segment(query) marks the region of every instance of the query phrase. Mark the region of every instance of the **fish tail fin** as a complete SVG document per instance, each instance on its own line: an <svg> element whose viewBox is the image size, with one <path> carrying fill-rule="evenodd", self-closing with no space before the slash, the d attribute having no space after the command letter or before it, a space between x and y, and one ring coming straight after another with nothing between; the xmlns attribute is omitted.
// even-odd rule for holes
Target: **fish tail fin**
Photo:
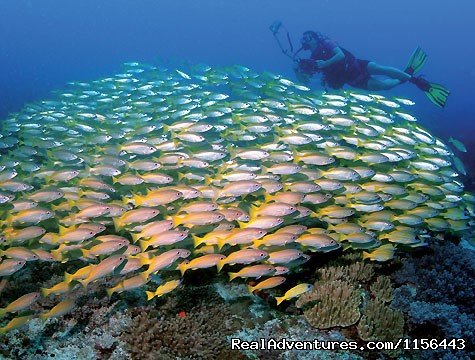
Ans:
<svg viewBox="0 0 475 360"><path fill-rule="evenodd" d="M63 235L69 231L70 229L66 227L60 225L58 226L59 232L60 233L58 234Z"/></svg>
<svg viewBox="0 0 475 360"><path fill-rule="evenodd" d="M204 242L203 239L204 238L199 238L198 236L194 235L192 235L193 240L194 244L194 248L196 248Z"/></svg>
<svg viewBox="0 0 475 360"><path fill-rule="evenodd" d="M281 297L277 297L275 298L277 302L277 305L279 305L285 300L286 300L285 296Z"/></svg>
<svg viewBox="0 0 475 360"><path fill-rule="evenodd" d="M143 255L143 254L147 254L145 253L141 253L138 255L141 255L142 254L142 256L138 256L140 262L142 266L147 265L149 265L151 261L147 256Z"/></svg>
<svg viewBox="0 0 475 360"><path fill-rule="evenodd" d="M134 205L139 206L143 203L143 198L139 195L136 194L131 197L133 198L131 198L134 204ZM130 201L129 202L130 204Z"/></svg>
<svg viewBox="0 0 475 360"><path fill-rule="evenodd" d="M182 224L183 217L178 215L174 216L173 215L172 219L174 227L176 227L180 225L181 224Z"/></svg>
<svg viewBox="0 0 475 360"><path fill-rule="evenodd" d="M370 253L366 252L363 252L362 258L364 259L362 260L367 259L369 258L370 260L371 256Z"/></svg>
<svg viewBox="0 0 475 360"><path fill-rule="evenodd" d="M219 238L217 241L217 245L219 250L221 250L224 246L225 244L226 246L226 240L222 238Z"/></svg>
<svg viewBox="0 0 475 360"><path fill-rule="evenodd" d="M155 297L155 293L150 291L146 291L147 299L147 301L149 301Z"/></svg>
<svg viewBox="0 0 475 360"><path fill-rule="evenodd" d="M313 211L311 211L310 216L312 218L318 218L319 217L318 213L317 213Z"/></svg>
<svg viewBox="0 0 475 360"><path fill-rule="evenodd" d="M42 288L44 287L40 288L40 292L43 297L48 297L51 292L52 291L48 288Z"/></svg>
<svg viewBox="0 0 475 360"><path fill-rule="evenodd" d="M272 201L273 200L273 196L271 194L267 193L264 196L264 203L267 203Z"/></svg>
<svg viewBox="0 0 475 360"><path fill-rule="evenodd" d="M148 241L144 240L140 240L139 243L139 245L142 250L142 252L146 251L149 246L149 245Z"/></svg>
<svg viewBox="0 0 475 360"><path fill-rule="evenodd" d="M115 230L118 232L121 228L121 226L120 219L116 217L115 217L111 220L113 220Z"/></svg>
<svg viewBox="0 0 475 360"><path fill-rule="evenodd" d="M85 249L81 249L81 251L83 255L83 257L88 258L90 258L90 254L89 250Z"/></svg>
<svg viewBox="0 0 475 360"><path fill-rule="evenodd" d="M248 288L249 293L253 294L253 292L255 289L256 288L250 285L247 285L247 290Z"/></svg>
<svg viewBox="0 0 475 360"><path fill-rule="evenodd" d="M7 218L6 216L5 220L0 221L0 227L5 226L10 227L12 224L12 218L13 218L11 214L12 213L8 213Z"/></svg>
<svg viewBox="0 0 475 360"><path fill-rule="evenodd" d="M349 250L353 248L352 247L351 244L344 244L342 247L342 251L344 252Z"/></svg>
<svg viewBox="0 0 475 360"><path fill-rule="evenodd" d="M303 156L295 155L294 156L295 163L296 161L297 163L301 161L302 157Z"/></svg>
<svg viewBox="0 0 475 360"><path fill-rule="evenodd" d="M58 261L62 261L62 254L60 250L61 249L53 249L55 250L51 250L50 252L53 257L54 258Z"/></svg>
<svg viewBox="0 0 475 360"><path fill-rule="evenodd" d="M212 184L212 182L216 179L210 176L205 176L205 178L204 182L206 186L208 186Z"/></svg>
<svg viewBox="0 0 475 360"><path fill-rule="evenodd" d="M182 263L177 266L177 267L180 272L181 272L182 277L183 277L187 269L187 267L185 263Z"/></svg>
<svg viewBox="0 0 475 360"><path fill-rule="evenodd" d="M226 263L222 260L221 260L217 263L216 268L217 266L217 271L220 272L223 267L225 264Z"/></svg>
<svg viewBox="0 0 475 360"><path fill-rule="evenodd" d="M112 294L115 292L115 288L108 288L107 287L106 292L109 298L111 298Z"/></svg>
<svg viewBox="0 0 475 360"><path fill-rule="evenodd" d="M121 201L123 205L128 205L130 203L134 203L134 202L133 198L128 197L124 196Z"/></svg>
<svg viewBox="0 0 475 360"><path fill-rule="evenodd" d="M238 273L232 272L230 272L228 273L230 280L231 281L237 277L238 277Z"/></svg>
<svg viewBox="0 0 475 360"><path fill-rule="evenodd" d="M4 309L6 308L0 308L0 318L1 318L8 312Z"/></svg>
<svg viewBox="0 0 475 360"><path fill-rule="evenodd" d="M258 239L259 240L254 240L251 246L253 248L254 248L258 249L263 243Z"/></svg>
<svg viewBox="0 0 475 360"><path fill-rule="evenodd" d="M87 279L78 279L78 280L84 287L86 289L89 282Z"/></svg>
<svg viewBox="0 0 475 360"><path fill-rule="evenodd" d="M247 227L248 222L237 221L239 225L240 228L242 229ZM248 221L250 222L252 218Z"/></svg>
<svg viewBox="0 0 475 360"><path fill-rule="evenodd" d="M255 205L251 205L250 208L249 212L250 218L255 218L257 214L257 212L259 209L259 207Z"/></svg>
<svg viewBox="0 0 475 360"><path fill-rule="evenodd" d="M65 282L69 283L73 281L74 279L73 277L74 275L67 272L64 273L64 278Z"/></svg>
<svg viewBox="0 0 475 360"><path fill-rule="evenodd" d="M134 243L138 241L141 237L141 234L139 233L135 233L131 234L132 239Z"/></svg>
<svg viewBox="0 0 475 360"><path fill-rule="evenodd" d="M230 158L231 160L235 159L237 155L237 151L235 147L231 145L226 147L228 148L227 149L230 155Z"/></svg>

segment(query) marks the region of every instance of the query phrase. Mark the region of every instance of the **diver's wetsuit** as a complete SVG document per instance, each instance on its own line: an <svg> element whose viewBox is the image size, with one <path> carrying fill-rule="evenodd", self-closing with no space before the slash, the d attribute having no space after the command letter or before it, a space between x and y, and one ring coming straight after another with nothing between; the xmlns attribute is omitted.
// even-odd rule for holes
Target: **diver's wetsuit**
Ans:
<svg viewBox="0 0 475 360"><path fill-rule="evenodd" d="M345 49L340 47L345 56L343 60L337 62L325 68L317 70L322 72L325 84L332 88L337 89L341 88L345 83L357 88L366 89L370 75L367 70L368 60L362 60L358 59L351 53ZM313 60L327 60L333 57L333 49L340 46L328 38L320 34L319 33L318 46L312 53L310 58ZM309 73L304 68L302 72Z"/></svg>

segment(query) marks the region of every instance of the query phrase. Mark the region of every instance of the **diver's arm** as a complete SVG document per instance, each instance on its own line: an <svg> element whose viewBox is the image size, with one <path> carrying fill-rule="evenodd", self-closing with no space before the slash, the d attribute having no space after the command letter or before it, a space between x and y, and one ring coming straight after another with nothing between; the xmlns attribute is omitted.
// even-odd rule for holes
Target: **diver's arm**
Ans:
<svg viewBox="0 0 475 360"><path fill-rule="evenodd" d="M320 60L316 61L316 63L319 69L325 68L332 65L337 62L341 61L345 58L345 54L343 52L340 47L336 47L334 48L333 49L333 55L330 59L326 60Z"/></svg>

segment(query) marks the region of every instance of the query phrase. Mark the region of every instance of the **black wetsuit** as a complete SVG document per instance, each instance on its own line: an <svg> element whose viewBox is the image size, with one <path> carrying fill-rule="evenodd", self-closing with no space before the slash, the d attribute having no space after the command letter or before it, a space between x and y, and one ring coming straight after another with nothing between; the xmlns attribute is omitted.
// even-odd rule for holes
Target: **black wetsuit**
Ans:
<svg viewBox="0 0 475 360"><path fill-rule="evenodd" d="M367 66L370 61L357 59L353 54L345 49L340 47L346 58L322 69L318 69L323 75L323 80L326 85L332 88L337 89L341 88L345 83L357 88L366 89L368 80L371 77L367 70ZM334 56L333 49L339 46L330 39L320 35L318 39L318 43L317 47L312 53L310 58L313 60L327 60ZM305 73L309 73L308 69L301 69Z"/></svg>

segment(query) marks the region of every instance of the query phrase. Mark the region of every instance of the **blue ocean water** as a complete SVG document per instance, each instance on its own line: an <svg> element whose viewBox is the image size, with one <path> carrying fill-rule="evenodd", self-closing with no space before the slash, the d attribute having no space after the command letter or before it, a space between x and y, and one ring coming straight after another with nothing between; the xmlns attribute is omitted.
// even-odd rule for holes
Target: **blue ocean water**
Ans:
<svg viewBox="0 0 475 360"><path fill-rule="evenodd" d="M421 1L399 0L395 2L341 0L337 1L250 1L228 2L213 0L196 1L148 0L129 1L125 0L42 1L26 0L7 1L0 0L0 120L10 112L19 110L27 102L48 97L51 90L63 88L67 82L75 80L91 80L117 72L122 63L129 60L155 62L159 59L218 65L240 64L263 71L267 70L294 78L290 60L281 54L269 30L269 25L276 19L283 21L289 31L296 47L303 31L310 29L322 32L359 57L402 68L413 50L419 45L429 54L429 60L422 72L429 80L443 84L452 91L446 109L434 107L412 84L406 84L386 93L409 97L417 102L414 112L423 124L436 134L446 138L453 136L465 142L470 151L461 158L470 167L475 169L475 160L470 154L475 150L474 129L475 110L471 97L475 83L475 48L473 44L475 3L469 0L451 1Z"/></svg>

